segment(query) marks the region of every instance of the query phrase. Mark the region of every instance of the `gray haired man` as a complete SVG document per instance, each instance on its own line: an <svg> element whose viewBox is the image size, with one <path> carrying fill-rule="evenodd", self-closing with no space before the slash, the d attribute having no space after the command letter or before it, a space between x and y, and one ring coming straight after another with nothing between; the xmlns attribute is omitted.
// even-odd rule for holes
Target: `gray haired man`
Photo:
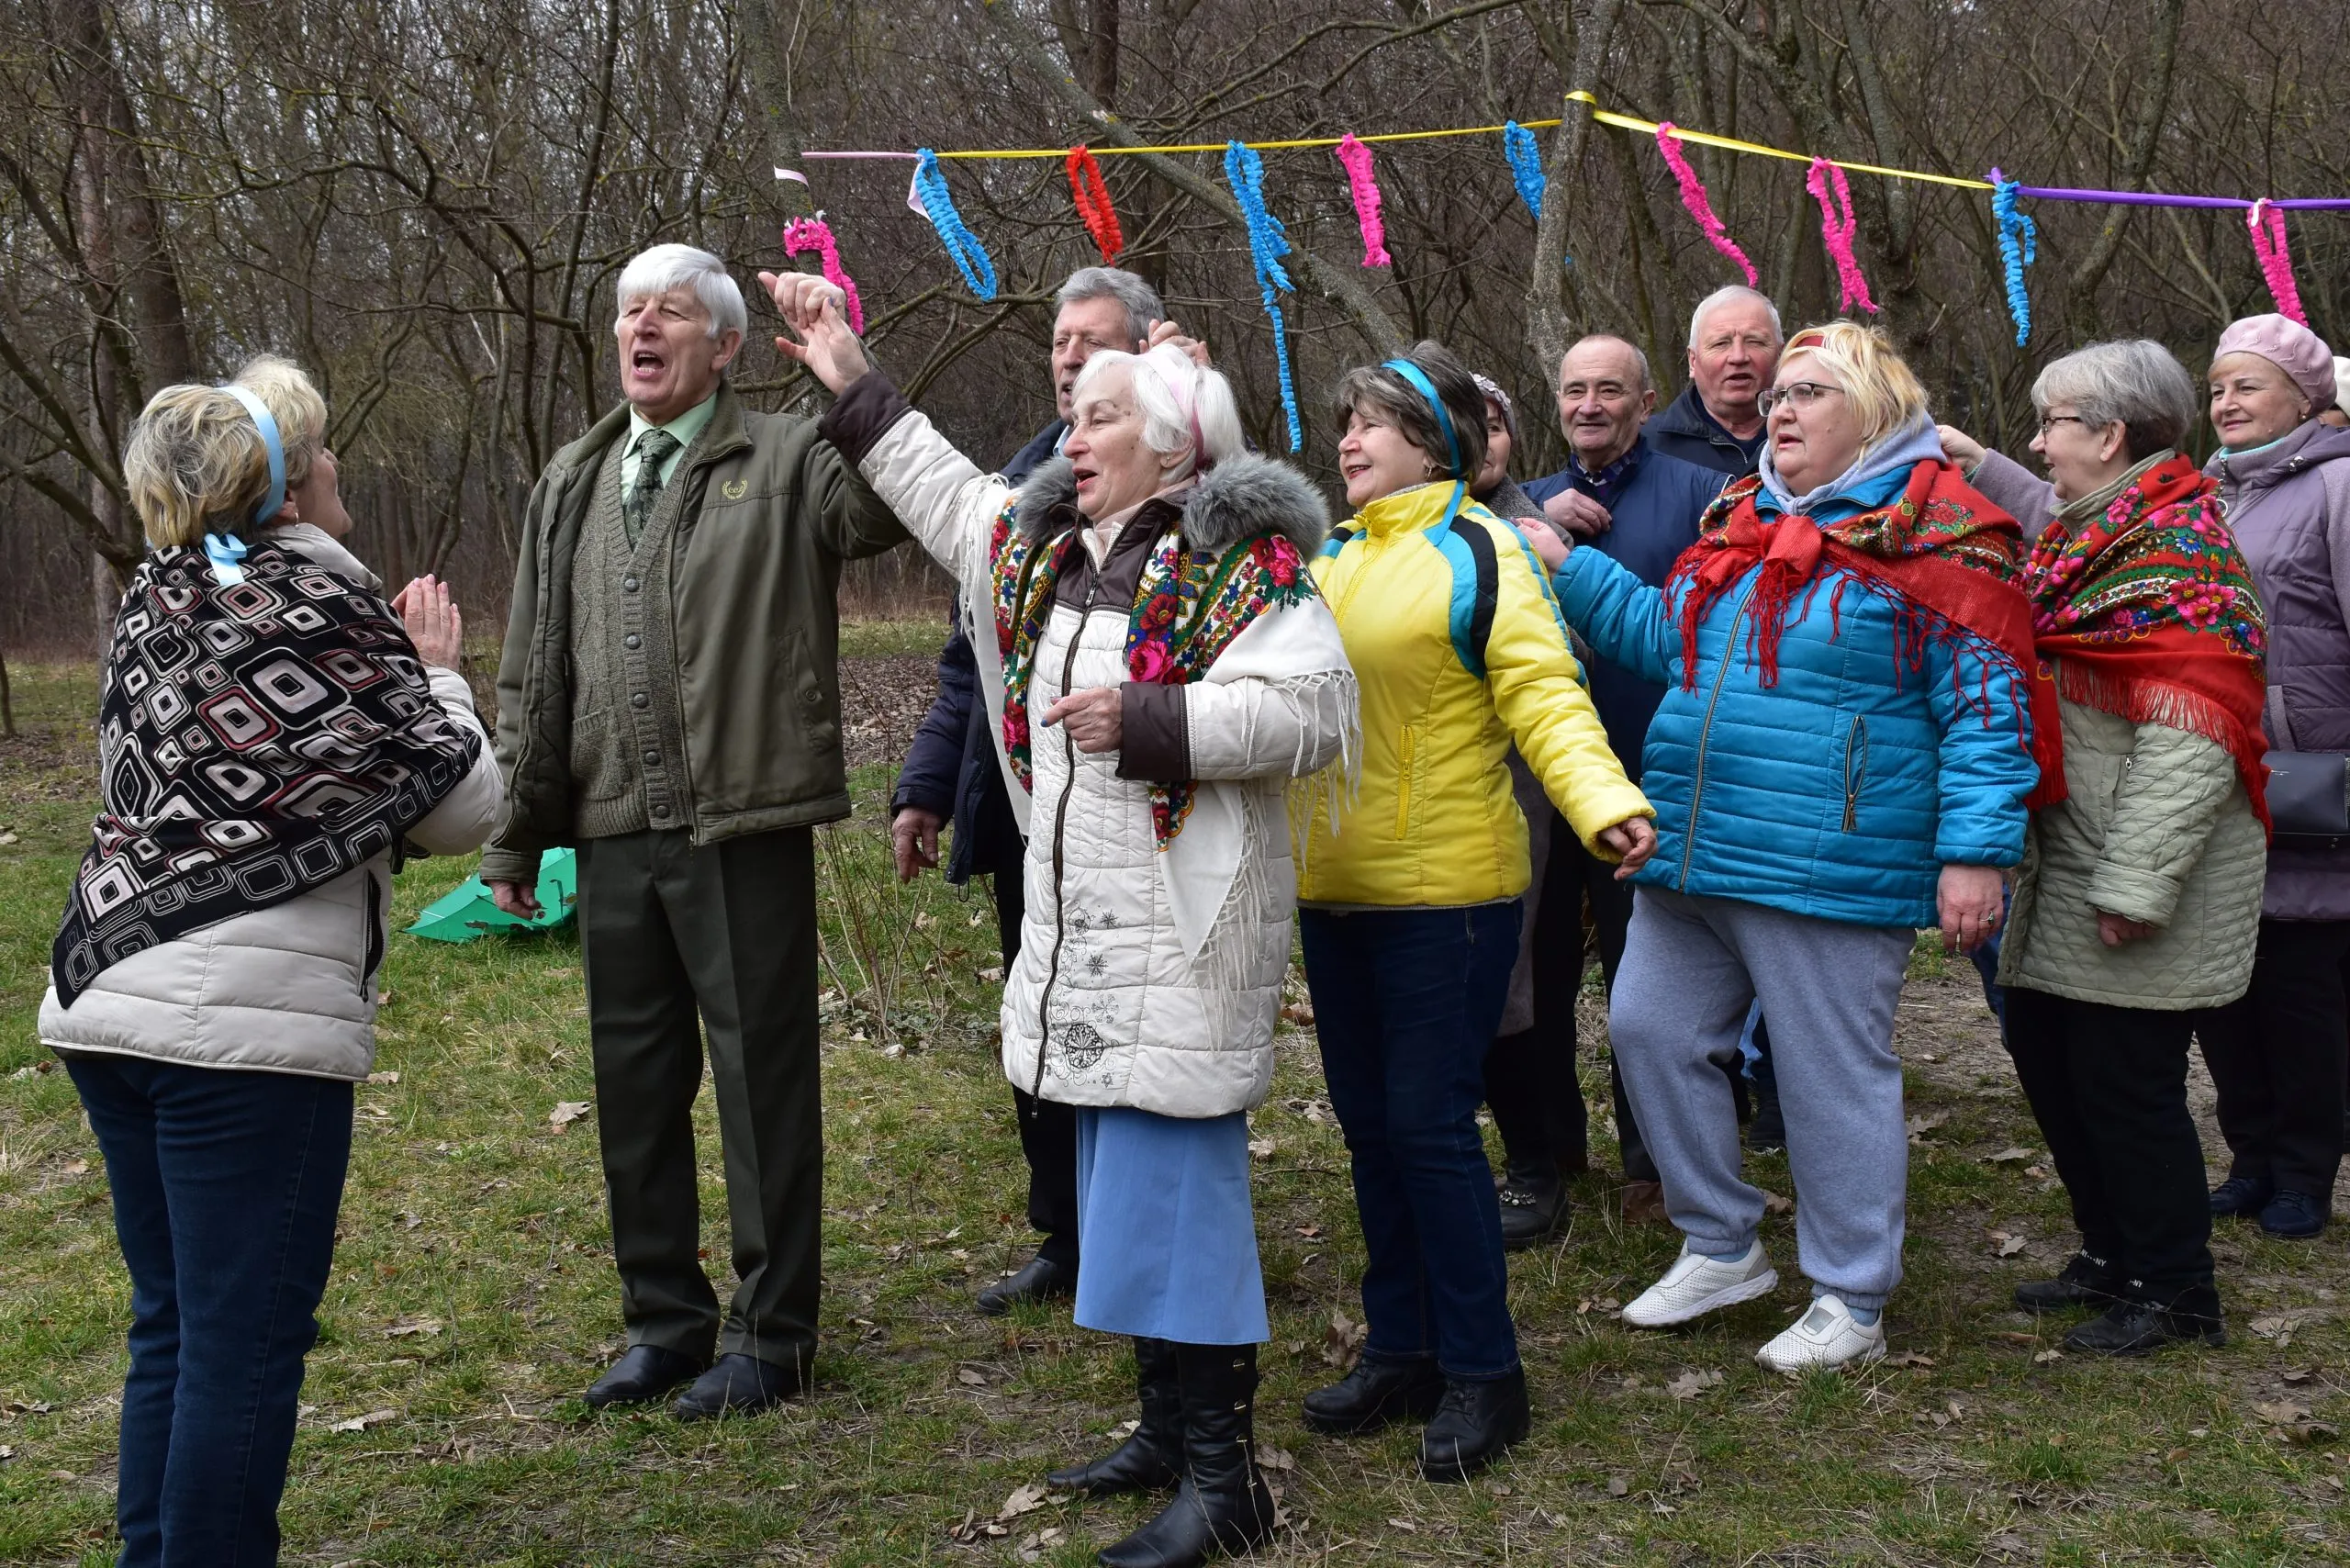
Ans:
<svg viewBox="0 0 2350 1568"><path fill-rule="evenodd" d="M655 1400L689 1383L673 1410L686 1419L767 1407L804 1386L817 1343L822 1170L813 826L850 812L840 735L835 590L842 561L887 550L906 537L894 517L809 420L746 409L724 377L748 327L743 293L715 255L674 243L638 255L620 276L616 328L623 402L551 461L530 497L498 684L498 755L509 776L508 812L481 865L499 908L530 914L543 850L575 846L601 1151L629 1350L586 1394L591 1406ZM700 1222L691 1110L701 1079L705 1027L719 1116L738 1285L724 1314L699 1259Z"/></svg>

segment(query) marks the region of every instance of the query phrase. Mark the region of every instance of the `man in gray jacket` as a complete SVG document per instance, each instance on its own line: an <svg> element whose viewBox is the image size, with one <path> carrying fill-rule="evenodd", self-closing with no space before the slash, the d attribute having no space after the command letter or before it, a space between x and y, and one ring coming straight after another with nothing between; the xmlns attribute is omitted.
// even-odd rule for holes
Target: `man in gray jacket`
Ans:
<svg viewBox="0 0 2350 1568"><path fill-rule="evenodd" d="M655 1400L690 1382L672 1408L686 1419L767 1407L803 1387L814 1355L819 1287L822 1155L817 1006L817 917L811 827L849 813L840 734L835 594L842 561L884 551L907 537L894 517L809 420L745 409L723 376L748 328L742 291L715 255L673 243L640 254L620 276L616 329L624 402L551 461L530 498L498 684L498 756L509 774L509 811L481 866L499 908L531 914L541 851L575 845L601 1146L629 1350L587 1393L591 1406ZM705 1027L716 1093L738 1285L724 1316L702 1266L691 1106L699 1087Z"/></svg>

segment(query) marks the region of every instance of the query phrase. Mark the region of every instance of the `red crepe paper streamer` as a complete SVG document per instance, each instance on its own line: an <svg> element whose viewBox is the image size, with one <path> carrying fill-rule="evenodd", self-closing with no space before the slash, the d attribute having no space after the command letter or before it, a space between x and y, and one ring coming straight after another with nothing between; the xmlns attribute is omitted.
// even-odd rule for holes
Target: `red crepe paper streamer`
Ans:
<svg viewBox="0 0 2350 1568"><path fill-rule="evenodd" d="M1124 240L1112 199L1098 162L1085 144L1071 147L1065 162L1073 198L1080 217L1106 264L1114 263L1123 249Z"/></svg>
<svg viewBox="0 0 2350 1568"><path fill-rule="evenodd" d="M1824 159L1814 158L1807 176L1807 186L1820 207L1823 242L1838 272L1843 310L1855 305L1874 315L1877 311L1854 251L1855 216L1844 170Z"/></svg>
<svg viewBox="0 0 2350 1568"><path fill-rule="evenodd" d="M823 218L788 219L783 230L783 241L787 256L795 256L811 249L819 252L823 277L841 289L846 297L848 322L853 332L863 334L864 319L858 290L840 262L836 240Z"/></svg>
<svg viewBox="0 0 2350 1568"><path fill-rule="evenodd" d="M2309 325L2294 275L2283 214L2266 198L2255 201L2247 213L2247 225L2258 264L2279 311L2305 327Z"/></svg>
<svg viewBox="0 0 2350 1568"><path fill-rule="evenodd" d="M1674 133L1676 127L1670 121L1657 125L1656 138L1660 151L1678 183L1684 204L1714 248L1739 265L1750 287L1759 286L1759 274L1742 250L1728 234L1726 228L1713 210L1706 188L1680 148Z"/></svg>
<svg viewBox="0 0 2350 1568"><path fill-rule="evenodd" d="M1384 267L1392 265L1392 257L1384 245L1382 197L1373 174L1371 150L1349 132L1343 134L1334 152L1347 170L1364 248L1363 267Z"/></svg>

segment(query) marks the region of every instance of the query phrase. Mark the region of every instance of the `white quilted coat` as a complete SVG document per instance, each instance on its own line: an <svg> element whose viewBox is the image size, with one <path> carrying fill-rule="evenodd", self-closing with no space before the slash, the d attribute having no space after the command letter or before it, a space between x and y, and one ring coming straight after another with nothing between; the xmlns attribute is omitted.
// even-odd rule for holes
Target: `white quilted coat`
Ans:
<svg viewBox="0 0 2350 1568"><path fill-rule="evenodd" d="M1194 810L1166 852L1157 849L1147 781L1117 777L1117 752L1084 753L1041 716L1066 691L1125 684L1129 602L1056 606L1041 638L1030 692L1033 795L1006 775L1027 835L1025 926L1002 1002L1003 1066L1010 1081L1049 1100L1199 1119L1254 1107L1266 1097L1295 899L1288 781L1340 764L1327 778L1341 778L1357 721L1355 682L1329 610L1317 598L1262 613L1184 693L1190 756L1200 785ZM1013 491L967 461L915 410L891 423L859 465L866 478L960 585L1001 765L1003 683L992 617L987 548L994 522ZM1218 547L1194 525L1212 514L1224 532L1237 523L1281 527L1310 558L1327 519L1310 486L1279 465L1248 458L1218 467L1187 501L1186 534L1194 548Z"/></svg>
<svg viewBox="0 0 2350 1568"><path fill-rule="evenodd" d="M60 1006L53 986L45 995L38 1017L39 1037L55 1049L129 1055L199 1067L269 1070L334 1079L364 1080L374 1065L377 972L386 949L391 888L389 856L384 856L301 896L209 926L133 955L100 972L70 1010ZM504 788L487 734L469 775L406 837L432 855L457 855L480 847L498 821ZM378 579L330 537L309 525L295 525L272 535L330 570L379 588ZM467 685L456 671L430 668L431 691L453 722L482 732Z"/></svg>

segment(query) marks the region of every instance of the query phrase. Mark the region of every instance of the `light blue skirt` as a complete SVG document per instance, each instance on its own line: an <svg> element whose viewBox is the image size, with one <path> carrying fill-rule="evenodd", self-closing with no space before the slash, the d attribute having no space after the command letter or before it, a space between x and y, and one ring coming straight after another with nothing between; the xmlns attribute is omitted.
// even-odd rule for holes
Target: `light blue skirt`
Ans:
<svg viewBox="0 0 2350 1568"><path fill-rule="evenodd" d="M1173 1118L1135 1109L1080 1107L1077 1114L1077 1184L1080 1259L1073 1317L1079 1325L1104 1332L1194 1344L1258 1344L1270 1338L1250 1199L1247 1122L1244 1113L1206 1119Z"/></svg>

